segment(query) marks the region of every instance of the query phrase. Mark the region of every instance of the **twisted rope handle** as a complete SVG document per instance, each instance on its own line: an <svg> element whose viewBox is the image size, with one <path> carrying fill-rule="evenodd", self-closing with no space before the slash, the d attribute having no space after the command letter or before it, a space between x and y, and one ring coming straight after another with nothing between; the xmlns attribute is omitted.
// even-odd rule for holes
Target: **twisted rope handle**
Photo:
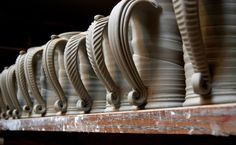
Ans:
<svg viewBox="0 0 236 145"><path fill-rule="evenodd" d="M95 20L90 26L87 32L86 39L86 46L89 59L90 62L94 70L94 71L98 77L103 83L105 86L107 90L106 98L108 99L108 103L118 108L120 103L119 90L120 92L119 88L114 81L111 76L106 66L104 58L104 49L110 49L109 46L103 46L103 44L102 43L104 38L103 35L106 34L108 22L109 17L104 17L97 15L96 17L95 15Z"/></svg>
<svg viewBox="0 0 236 145"><path fill-rule="evenodd" d="M80 77L79 69L78 55L78 51L84 46L85 40L85 35L84 33L80 33L80 34L75 35L70 38L67 43L64 54L64 61L66 72L68 76L69 79L81 100L78 100L77 105L78 108L82 108L83 109L85 113L87 113L91 110L93 102L91 96L90 97Z"/></svg>

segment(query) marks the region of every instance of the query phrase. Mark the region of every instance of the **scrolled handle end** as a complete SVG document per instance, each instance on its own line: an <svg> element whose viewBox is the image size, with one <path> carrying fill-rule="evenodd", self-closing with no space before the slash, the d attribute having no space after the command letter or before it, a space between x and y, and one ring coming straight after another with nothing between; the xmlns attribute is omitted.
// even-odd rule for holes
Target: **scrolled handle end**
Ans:
<svg viewBox="0 0 236 145"><path fill-rule="evenodd" d="M138 91L134 90L130 91L132 92L129 92L128 96L128 100L130 103L130 104L140 107L145 105L146 103L146 97L145 96L147 95L141 95Z"/></svg>
<svg viewBox="0 0 236 145"><path fill-rule="evenodd" d="M24 105L23 107L23 111L27 113L28 113L32 112L32 108L28 105Z"/></svg>
<svg viewBox="0 0 236 145"><path fill-rule="evenodd" d="M78 100L76 104L77 108L81 109L85 112L83 113L89 113L91 111L92 107L92 101L86 103L85 101L79 100Z"/></svg>
<svg viewBox="0 0 236 145"><path fill-rule="evenodd" d="M114 105L117 109L120 105L120 97L114 92L111 92L107 93L106 97L108 101L109 104Z"/></svg>
<svg viewBox="0 0 236 145"><path fill-rule="evenodd" d="M211 89L211 83L203 78L203 75L200 73L194 73L192 76L192 86L195 93L202 95L206 95L210 93Z"/></svg>
<svg viewBox="0 0 236 145"><path fill-rule="evenodd" d="M55 110L58 111L62 111L60 112L65 113L67 110L67 103L65 101L57 100L54 104Z"/></svg>
<svg viewBox="0 0 236 145"><path fill-rule="evenodd" d="M46 112L46 107L39 104L35 105L33 109L36 114L45 114Z"/></svg>
<svg viewBox="0 0 236 145"><path fill-rule="evenodd" d="M12 116L16 118L20 118L21 114L19 110L18 109L14 109L12 112Z"/></svg>
<svg viewBox="0 0 236 145"><path fill-rule="evenodd" d="M6 121L9 117L6 112L2 112L1 114L1 118L5 119Z"/></svg>
<svg viewBox="0 0 236 145"><path fill-rule="evenodd" d="M6 115L10 117L11 115L12 117L12 110L7 110L6 113Z"/></svg>

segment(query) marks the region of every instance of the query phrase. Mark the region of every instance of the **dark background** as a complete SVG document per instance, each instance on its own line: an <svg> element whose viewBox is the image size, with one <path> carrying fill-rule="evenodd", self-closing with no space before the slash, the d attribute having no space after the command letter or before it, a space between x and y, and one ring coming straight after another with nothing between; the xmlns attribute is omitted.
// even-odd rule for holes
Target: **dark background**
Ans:
<svg viewBox="0 0 236 145"><path fill-rule="evenodd" d="M0 62L0 71L3 71L4 66L8 66L14 63L17 56L20 50L35 46L43 45L47 42L52 34L57 34L69 31L86 31L88 27L93 20L94 15L99 14L105 15L109 15L112 9L120 0L5 0L1 0L0 3Z"/></svg>

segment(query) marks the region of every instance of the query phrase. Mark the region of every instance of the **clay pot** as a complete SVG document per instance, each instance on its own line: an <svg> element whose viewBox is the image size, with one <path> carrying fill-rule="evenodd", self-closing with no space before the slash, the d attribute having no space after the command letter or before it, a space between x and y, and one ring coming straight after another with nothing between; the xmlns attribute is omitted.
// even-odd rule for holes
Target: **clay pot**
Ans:
<svg viewBox="0 0 236 145"><path fill-rule="evenodd" d="M27 81L29 94L33 104L33 111L31 115L31 117L37 117L44 116L46 113L47 108L46 99L52 94L46 93L45 94L45 90L51 90L50 87L48 87L46 78L44 72L42 68L42 58L43 46L41 47L35 47L29 48L26 54L24 61L24 68L25 76Z"/></svg>
<svg viewBox="0 0 236 145"><path fill-rule="evenodd" d="M236 53L235 49L236 45L236 38L235 40L236 32L236 20L235 22L236 14L235 10L236 6L234 2L230 0L214 1L209 0L201 1L193 0L189 1L185 0L173 0L174 4L176 15L183 40L184 46L185 73L186 77L186 100L183 105L186 106L208 104L229 103L236 102Z"/></svg>
<svg viewBox="0 0 236 145"><path fill-rule="evenodd" d="M127 95L130 88L131 89L127 82L122 76L120 71L115 61L112 53L111 50L108 38L108 23L109 17L104 17L100 15L98 15L94 17L94 21L90 26L87 32L86 41L86 46L90 62L91 63L95 73L105 86L106 88L106 101L107 99L106 107L105 111L109 111L128 110L136 109L137 108L130 105L129 104L127 99Z"/></svg>
<svg viewBox="0 0 236 145"><path fill-rule="evenodd" d="M105 89L101 82L99 81L90 64L89 61L87 54L85 43L86 32L85 32L78 34L70 38L66 46L65 53L65 63L67 74L77 93L81 100L77 103L77 106L83 109L85 113L92 112L103 112L105 108L105 101L106 103L105 94Z"/></svg>
<svg viewBox="0 0 236 145"><path fill-rule="evenodd" d="M49 108L53 109L55 113L60 114L76 114L81 113L81 110L76 106L79 97L77 95L75 91L66 74L66 72L64 62L64 50L66 46L68 39L74 35L81 33L79 32L66 32L68 33L64 33L57 36L52 36L52 39L47 43L43 52L43 66L46 76L47 76L49 85L52 87L53 91L56 95L55 97L49 96L51 97L47 100L48 108L49 110ZM48 111L47 114L49 113Z"/></svg>
<svg viewBox="0 0 236 145"><path fill-rule="evenodd" d="M132 87L132 89L128 95L128 99L131 104L141 108L158 108L182 106L185 94L184 72L183 63L182 43L173 9L171 0L147 1L149 0L121 0L113 9L110 16L108 24L108 34L112 52L119 67L126 79Z"/></svg>

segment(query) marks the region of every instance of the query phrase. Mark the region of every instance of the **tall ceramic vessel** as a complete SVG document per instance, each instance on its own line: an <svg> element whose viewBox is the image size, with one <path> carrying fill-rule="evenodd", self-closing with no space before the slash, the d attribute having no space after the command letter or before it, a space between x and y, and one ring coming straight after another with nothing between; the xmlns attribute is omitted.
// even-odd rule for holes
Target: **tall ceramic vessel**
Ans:
<svg viewBox="0 0 236 145"><path fill-rule="evenodd" d="M105 89L101 82L99 81L90 64L89 61L87 54L85 42L86 33L84 32L70 38L66 46L65 53L65 62L67 73L70 79L70 80L74 87L77 91L77 93L81 99L81 100L78 104L85 112L89 112L91 109L91 112L103 112L105 108L106 99L105 96Z"/></svg>
<svg viewBox="0 0 236 145"><path fill-rule="evenodd" d="M144 0L123 0L115 6L112 10L108 24L108 34L113 54L118 65L127 80L132 87L132 89L128 95L128 99L130 103L139 107L140 108L158 108L182 106L185 94L184 72L183 63L182 42L177 25L175 16L171 0L158 0L154 1Z"/></svg>
<svg viewBox="0 0 236 145"><path fill-rule="evenodd" d="M135 109L137 108L133 106L128 103L127 97L128 91L130 87L127 82L122 76L115 61L112 53L111 50L108 38L108 23L109 17L104 17L100 15L98 15L94 17L94 21L90 26L87 32L86 41L86 46L90 62L91 63L94 70L94 71L100 80L102 81L106 88L106 98L107 102L105 111L130 110Z"/></svg>
<svg viewBox="0 0 236 145"><path fill-rule="evenodd" d="M229 0L216 1L206 0L187 0L173 0L176 15L183 40L184 46L185 69L186 81L186 101L184 102L184 106L207 104L226 103L236 102L236 48L236 10L236 2Z"/></svg>

